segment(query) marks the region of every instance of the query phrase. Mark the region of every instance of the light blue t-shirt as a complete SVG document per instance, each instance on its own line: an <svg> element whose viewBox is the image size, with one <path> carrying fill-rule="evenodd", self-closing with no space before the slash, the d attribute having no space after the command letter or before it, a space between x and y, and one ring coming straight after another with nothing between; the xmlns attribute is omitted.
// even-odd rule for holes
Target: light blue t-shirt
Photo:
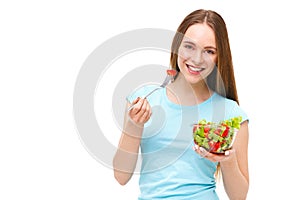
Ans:
<svg viewBox="0 0 300 200"><path fill-rule="evenodd" d="M192 148L194 144L192 132L193 124L197 123L200 119L204 119L216 122L238 116L242 116L243 121L248 120L246 113L240 108L236 102L225 98L214 92L210 98L200 104L193 106L182 106L174 103L169 100L166 94L166 89L164 88L155 92L147 98L152 108L152 115L149 121L145 124L141 143L142 163L139 183L140 187L140 192L139 200L171 199L182 200L200 199L211 200L215 200L219 199L215 191L216 185L214 174L218 163L209 161L196 153ZM157 86L146 86L139 89L127 98L131 102L138 97L142 97Z"/></svg>

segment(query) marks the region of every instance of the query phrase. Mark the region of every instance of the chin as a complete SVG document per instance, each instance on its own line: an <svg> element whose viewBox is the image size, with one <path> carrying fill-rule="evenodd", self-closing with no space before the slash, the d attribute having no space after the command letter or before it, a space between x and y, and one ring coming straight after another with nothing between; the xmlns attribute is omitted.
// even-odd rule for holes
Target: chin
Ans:
<svg viewBox="0 0 300 200"><path fill-rule="evenodd" d="M200 77L194 78L196 77L186 77L186 81L190 84L192 85L196 85L204 82L206 80L204 78Z"/></svg>

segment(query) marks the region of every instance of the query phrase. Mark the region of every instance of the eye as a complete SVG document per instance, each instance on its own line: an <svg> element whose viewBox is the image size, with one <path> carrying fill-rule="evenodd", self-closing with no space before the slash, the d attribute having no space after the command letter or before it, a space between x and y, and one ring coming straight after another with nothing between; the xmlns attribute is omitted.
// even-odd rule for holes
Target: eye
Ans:
<svg viewBox="0 0 300 200"><path fill-rule="evenodd" d="M203 51L207 54L209 54L213 55L217 52L213 50L208 50L210 49Z"/></svg>
<svg viewBox="0 0 300 200"><path fill-rule="evenodd" d="M193 50L195 48L193 46L189 44L185 44L184 47L185 48L189 50Z"/></svg>

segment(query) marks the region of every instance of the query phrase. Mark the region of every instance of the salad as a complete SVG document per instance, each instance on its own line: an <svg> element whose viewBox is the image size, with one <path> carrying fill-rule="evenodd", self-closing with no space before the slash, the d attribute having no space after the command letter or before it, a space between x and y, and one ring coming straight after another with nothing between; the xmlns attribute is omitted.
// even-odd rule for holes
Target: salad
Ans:
<svg viewBox="0 0 300 200"><path fill-rule="evenodd" d="M231 148L235 138L235 136L237 132L240 128L240 123L242 122L242 118L243 117L239 116L226 120L219 122L221 123L208 122L204 119L200 120L197 124L194 124L193 131L193 133L194 143L204 148L208 151L212 153L223 153L227 150Z"/></svg>

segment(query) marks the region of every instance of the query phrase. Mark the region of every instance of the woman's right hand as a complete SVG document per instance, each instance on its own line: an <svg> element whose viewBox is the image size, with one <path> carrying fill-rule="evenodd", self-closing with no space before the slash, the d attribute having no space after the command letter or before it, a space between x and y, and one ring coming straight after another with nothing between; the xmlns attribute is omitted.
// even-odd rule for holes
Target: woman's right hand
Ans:
<svg viewBox="0 0 300 200"><path fill-rule="evenodd" d="M143 125L150 119L151 115L152 114L150 105L147 100L148 99L138 97L138 98L133 101L134 107L129 111L129 115L132 121L137 124L142 125Z"/></svg>

